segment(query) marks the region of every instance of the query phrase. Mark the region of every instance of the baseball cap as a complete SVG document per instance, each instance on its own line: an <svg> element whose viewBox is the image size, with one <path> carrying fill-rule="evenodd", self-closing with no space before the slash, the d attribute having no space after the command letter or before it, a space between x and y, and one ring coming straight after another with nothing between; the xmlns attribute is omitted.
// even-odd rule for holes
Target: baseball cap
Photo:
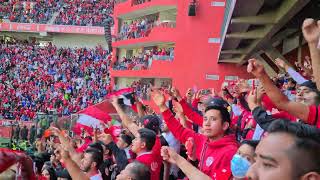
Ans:
<svg viewBox="0 0 320 180"><path fill-rule="evenodd" d="M160 120L158 116L154 115L146 115L148 116L144 116L141 120L140 122L144 125L145 128L152 130L156 133L160 130Z"/></svg>
<svg viewBox="0 0 320 180"><path fill-rule="evenodd" d="M316 83L315 83L310 80L309 80L305 82L300 85L300 86L304 86L310 88L311 91L318 91L317 88Z"/></svg>
<svg viewBox="0 0 320 180"><path fill-rule="evenodd" d="M226 108L229 113L231 111L229 103L222 99L223 98L217 97L212 97L210 98L205 102L204 103L206 107L216 106Z"/></svg>

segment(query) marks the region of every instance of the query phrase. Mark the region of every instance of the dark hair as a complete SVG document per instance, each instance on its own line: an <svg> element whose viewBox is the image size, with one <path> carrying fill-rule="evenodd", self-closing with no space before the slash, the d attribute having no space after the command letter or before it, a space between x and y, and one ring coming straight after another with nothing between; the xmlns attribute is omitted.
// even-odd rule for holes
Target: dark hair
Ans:
<svg viewBox="0 0 320 180"><path fill-rule="evenodd" d="M282 119L280 120L276 120L272 122L268 129L268 133L288 133L294 137L294 143L292 147L288 151L288 156L290 157L292 164L292 168L295 169L293 176L295 177L299 177L309 172L315 172L320 173L320 130L313 126L298 123L287 120Z"/></svg>
<svg viewBox="0 0 320 180"><path fill-rule="evenodd" d="M219 106L208 106L207 108L206 106L205 112L206 112L213 109L216 110L220 111L220 112L223 122L226 122L231 123L231 120L230 115L227 109L223 107Z"/></svg>
<svg viewBox="0 0 320 180"><path fill-rule="evenodd" d="M140 121L144 126L144 127L153 131L156 133L158 133L160 129L160 120L158 116L154 115L147 115L143 117L142 118Z"/></svg>
<svg viewBox="0 0 320 180"><path fill-rule="evenodd" d="M241 93L239 97L239 102L242 108L243 107L245 110L250 111L251 111L249 107L248 103L246 99L248 93L244 92L245 93Z"/></svg>
<svg viewBox="0 0 320 180"><path fill-rule="evenodd" d="M95 162L96 162L96 169L98 169L102 163L103 161L103 156L102 151L101 153L98 149L92 148L90 148L86 150L85 153L91 154L92 158L92 161Z"/></svg>
<svg viewBox="0 0 320 180"><path fill-rule="evenodd" d="M132 142L132 137L128 135L124 134L121 134L120 137L124 142L128 144L128 146L130 146Z"/></svg>
<svg viewBox="0 0 320 180"><path fill-rule="evenodd" d="M149 180L151 179L151 175L150 170L147 166L137 161L133 161L135 162L131 162L134 164L130 170L130 174L134 177L130 177L134 180Z"/></svg>
<svg viewBox="0 0 320 180"><path fill-rule="evenodd" d="M94 142L96 143L89 144L89 148L93 148L101 152L102 154L103 152L103 145L100 143L98 142Z"/></svg>
<svg viewBox="0 0 320 180"><path fill-rule="evenodd" d="M54 168L51 166L45 166L47 167L43 168L43 171L46 170L49 172L50 176L50 180L57 180L57 178Z"/></svg>
<svg viewBox="0 0 320 180"><path fill-rule="evenodd" d="M138 132L140 136L140 139L146 143L146 147L148 151L152 150L152 149L154 145L156 140L156 136L155 132L151 130L146 128L141 128L143 129L139 129Z"/></svg>
<svg viewBox="0 0 320 180"><path fill-rule="evenodd" d="M245 144L250 146L254 149L256 149L256 148L260 141L258 140L243 140L241 143L241 145Z"/></svg>

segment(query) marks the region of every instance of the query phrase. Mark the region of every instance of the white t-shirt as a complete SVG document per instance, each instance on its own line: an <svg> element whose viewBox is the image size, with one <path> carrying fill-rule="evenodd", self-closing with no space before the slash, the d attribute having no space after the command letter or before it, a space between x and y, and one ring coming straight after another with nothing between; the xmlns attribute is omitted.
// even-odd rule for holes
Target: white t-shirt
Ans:
<svg viewBox="0 0 320 180"><path fill-rule="evenodd" d="M103 180L102 177L101 173L99 171L99 173L95 175L90 177L90 180Z"/></svg>

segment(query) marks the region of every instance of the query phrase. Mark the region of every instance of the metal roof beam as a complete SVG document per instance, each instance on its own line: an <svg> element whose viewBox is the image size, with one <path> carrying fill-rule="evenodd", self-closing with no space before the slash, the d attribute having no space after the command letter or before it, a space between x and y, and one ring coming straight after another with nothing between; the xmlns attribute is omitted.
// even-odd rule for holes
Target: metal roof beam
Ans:
<svg viewBox="0 0 320 180"><path fill-rule="evenodd" d="M272 24L276 23L276 15L273 10L272 12L270 12L256 16L248 16L238 17L232 18L231 23L234 24L248 24L257 25Z"/></svg>
<svg viewBox="0 0 320 180"><path fill-rule="evenodd" d="M237 50L225 50L221 51L221 54L245 54L246 53L245 49L239 49Z"/></svg>
<svg viewBox="0 0 320 180"><path fill-rule="evenodd" d="M235 64L240 62L242 60L239 58L231 58L229 59L222 59L217 62L220 63L235 63Z"/></svg>
<svg viewBox="0 0 320 180"><path fill-rule="evenodd" d="M306 4L310 2L310 0L283 0L283 1L279 8L274 12L276 17L276 24L267 26L265 28L265 33L263 38L259 39L257 39L253 42L252 43L247 50L248 53L242 56L241 59L242 59L240 64L243 65L252 54L270 40L274 34L280 30L290 19L294 17L294 15L298 13Z"/></svg>
<svg viewBox="0 0 320 180"><path fill-rule="evenodd" d="M230 38L247 39L260 39L264 37L266 33L267 33L265 28L259 28L257 29L245 32L239 32L231 33L226 35L226 38Z"/></svg>

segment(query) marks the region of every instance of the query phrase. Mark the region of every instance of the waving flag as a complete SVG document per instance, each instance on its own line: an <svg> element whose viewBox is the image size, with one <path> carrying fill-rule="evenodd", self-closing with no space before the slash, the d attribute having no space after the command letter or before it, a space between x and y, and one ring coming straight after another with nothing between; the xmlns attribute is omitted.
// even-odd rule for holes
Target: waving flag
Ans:
<svg viewBox="0 0 320 180"><path fill-rule="evenodd" d="M112 119L107 110L104 111L97 106L91 106L79 112L79 117L76 124L75 123L74 130L73 128L74 133L79 134L82 132L82 128L90 134L94 133L93 132L93 128L100 128L101 130L101 123L103 123L105 124Z"/></svg>

